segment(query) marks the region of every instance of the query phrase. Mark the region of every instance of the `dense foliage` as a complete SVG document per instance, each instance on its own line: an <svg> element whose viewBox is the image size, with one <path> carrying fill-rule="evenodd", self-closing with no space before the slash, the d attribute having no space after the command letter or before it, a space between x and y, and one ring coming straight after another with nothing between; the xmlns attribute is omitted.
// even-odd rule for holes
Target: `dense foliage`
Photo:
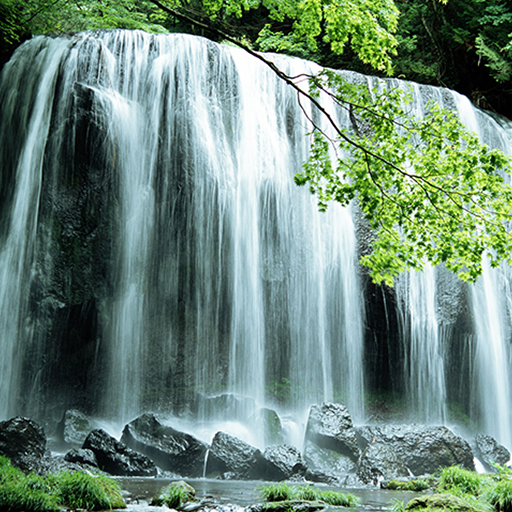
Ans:
<svg viewBox="0 0 512 512"><path fill-rule="evenodd" d="M317 195L321 211L333 200L345 205L355 199L368 223L376 234L371 253L361 260L370 268L373 281L391 283L401 271L442 263L465 280L473 281L483 272L482 258L487 256L492 267L511 259L512 236L509 232L512 192L504 177L511 165L506 156L481 144L475 136L467 131L453 114L431 104L422 120L410 115L409 97L384 85L382 91L371 91L364 85L354 86L328 70L311 79L308 93L253 49L272 50L309 57L323 64L373 70L384 75L396 74L436 84L465 85L478 104L499 108L502 102L490 100L493 86L501 92L510 85L512 73L512 4L507 0L137 0L0 0L2 44L10 48L28 34L103 28L138 28L155 32L176 30L193 32L240 45L257 58L262 59L303 98L313 103L337 135L328 137L322 122L313 125L311 157L295 180ZM320 92L328 94L338 106L350 112L353 128L345 129L321 106ZM467 74L481 78L466 79Z"/></svg>

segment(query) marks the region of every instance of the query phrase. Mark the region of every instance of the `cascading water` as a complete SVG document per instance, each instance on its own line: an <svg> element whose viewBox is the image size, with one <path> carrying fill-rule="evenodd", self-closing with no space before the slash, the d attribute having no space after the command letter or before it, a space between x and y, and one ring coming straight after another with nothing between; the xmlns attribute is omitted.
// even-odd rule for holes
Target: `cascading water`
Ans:
<svg viewBox="0 0 512 512"><path fill-rule="evenodd" d="M510 344L512 324L510 268L492 269L485 259L483 265L483 273L476 285L471 288L471 303L476 339L475 368L477 389L475 391L478 398L473 405L477 410L474 415L480 417L487 432L494 436L507 446L512 446L512 432L510 410L512 395L510 376L512 370ZM511 153L511 141L497 123L474 110L466 98L458 97L458 109L465 125L494 147L497 147L506 153Z"/></svg>
<svg viewBox="0 0 512 512"><path fill-rule="evenodd" d="M147 408L171 408L178 412L196 405L198 392L208 395L226 391L245 397L230 413L243 418L268 399L295 409L326 399L344 399L358 418L363 418L363 310L356 264L356 242L350 212L334 205L326 215L318 214L314 197L293 185L293 176L308 153L308 127L294 93L262 64L248 59L243 52L188 36L152 36L135 32L115 32L98 35L86 34L58 41L60 53L53 57L56 64L43 70L50 78L38 100L52 124L50 149L69 147L89 149L108 195L102 212L95 212L97 227L88 234L94 247L96 230L111 231L101 289L75 299L80 304L93 299L97 312L96 352L106 359L103 398L103 413L124 421ZM45 153L45 130L38 125L38 146L25 139L46 161L45 173L55 177L66 165L72 187L81 185L69 162L59 162L56 155ZM42 217L38 229L49 232L40 247L52 259L51 241L57 236L54 218L62 200L57 197ZM36 190L30 200L30 226L36 226L38 182L30 176ZM22 227L23 233L9 231L21 243L34 243L35 234ZM52 315L71 300L64 290L50 290L63 301L44 315ZM281 58L280 65L306 72L309 64ZM48 52L55 41L41 38L27 46L39 45ZM3 376L1 392L9 395L16 386ZM21 356L3 348L9 368ZM75 267L70 267L55 280L74 279ZM14 333L12 343L27 343L27 333ZM22 70L25 55L19 54L12 64ZM212 411L199 400L198 409L204 416ZM37 266L41 252L23 264ZM74 128L71 120L80 118L85 126ZM31 301L26 293L18 299L22 304ZM7 261L1 269L13 273ZM102 143L94 146L90 133ZM71 124L72 138L64 128ZM100 365L99 356L92 360L93 365ZM56 88L60 97L52 103ZM4 322L12 313L6 308Z"/></svg>
<svg viewBox="0 0 512 512"><path fill-rule="evenodd" d="M317 114L268 68L239 50L190 36L118 31L77 35L70 38L36 38L22 46L4 70L0 84L1 227L0 270L2 281L0 300L1 350L0 417L21 413L57 418L71 406L123 423L145 409L177 414L207 422L249 419L252 426L269 412L254 413L262 405L300 415L311 403L329 400L345 403L357 421L364 421L364 372L385 372L384 365L372 364L371 343L380 336L367 330L373 315L385 315L386 337L395 346L404 395L415 418L444 423L448 401L456 398L492 434L509 444L509 319L508 270L487 272L475 287L456 285L440 270L402 275L380 314L368 309L369 299L357 265L358 249L368 241L357 240L353 211L332 204L326 213L318 213L315 198L293 184L293 176L309 153L309 125L303 110L313 119ZM462 100L448 90L412 86L416 116L421 114L429 97L449 107ZM272 55L273 62L293 76L314 72L314 64ZM504 131L490 117L479 114L477 128L485 140ZM462 375L477 376L478 385L453 386L453 364L463 366ZM325 107L347 127L351 122L348 113L336 108L324 97ZM258 429L243 429L255 445L267 443ZM301 441L294 420L290 422L290 439ZM464 322L467 303L473 307L472 322ZM510 143L504 134L501 142L488 142L505 149ZM392 85L411 88L395 80Z"/></svg>

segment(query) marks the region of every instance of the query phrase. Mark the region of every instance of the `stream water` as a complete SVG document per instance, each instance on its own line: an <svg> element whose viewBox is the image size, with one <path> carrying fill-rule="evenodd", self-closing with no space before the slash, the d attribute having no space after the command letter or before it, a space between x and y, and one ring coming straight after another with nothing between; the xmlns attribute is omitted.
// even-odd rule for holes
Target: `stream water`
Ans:
<svg viewBox="0 0 512 512"><path fill-rule="evenodd" d="M225 512L229 512L228 505L233 505L237 507L245 507L262 502L257 488L268 483L261 481L232 481L201 479L185 479L195 489L197 498L212 497L214 502L226 507ZM138 512L161 511L161 507L153 507L149 505L152 497L165 485L169 483L169 479L155 478L117 478L126 494L129 511ZM392 491L377 489L321 486L321 490L332 490L354 494L361 498L361 506L353 510L368 511L380 511L387 510L392 502L396 499L406 502L419 494L408 491Z"/></svg>

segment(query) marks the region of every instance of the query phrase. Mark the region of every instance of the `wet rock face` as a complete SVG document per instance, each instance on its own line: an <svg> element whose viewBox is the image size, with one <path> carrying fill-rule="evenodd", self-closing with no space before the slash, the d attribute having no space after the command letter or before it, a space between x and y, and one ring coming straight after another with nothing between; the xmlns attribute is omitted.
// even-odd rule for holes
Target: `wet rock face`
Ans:
<svg viewBox="0 0 512 512"><path fill-rule="evenodd" d="M268 465L260 450L231 435L221 432L217 432L214 437L207 460L206 469L206 476L220 475L234 479L260 479L265 475Z"/></svg>
<svg viewBox="0 0 512 512"><path fill-rule="evenodd" d="M268 446L263 453L263 456L268 464L267 473L264 478L270 480L275 480L279 481L288 479L296 475L304 475L307 468L298 449L294 447L286 445Z"/></svg>
<svg viewBox="0 0 512 512"><path fill-rule="evenodd" d="M126 445L139 452L144 454L153 460L155 464L164 470L168 470L183 476L194 477L199 477L203 476L206 452L209 446L189 434L181 432L160 423L153 414L144 414L125 426L121 439Z"/></svg>
<svg viewBox="0 0 512 512"><path fill-rule="evenodd" d="M63 442L69 445L77 446L81 446L89 433L93 428L87 416L77 410L67 410L63 419L58 428L59 433Z"/></svg>
<svg viewBox="0 0 512 512"><path fill-rule="evenodd" d="M362 427L357 429L360 441L365 447L374 442L380 443L392 448L414 475L431 474L443 467L458 465L467 469L474 470L473 453L469 444L462 438L456 435L446 427L433 427L418 425L386 425L377 427Z"/></svg>
<svg viewBox="0 0 512 512"><path fill-rule="evenodd" d="M352 419L348 410L344 405L325 402L324 403L312 406L310 410L306 429L305 440L311 442L321 448L333 451L348 457L355 462L358 461L360 454L356 433L354 429Z"/></svg>
<svg viewBox="0 0 512 512"><path fill-rule="evenodd" d="M95 456L99 467L106 472L115 476L154 476L158 473L156 467L153 461L147 457L134 451L123 443L110 436L100 428L99 430L93 430L87 437L82 447L85 450L91 450Z"/></svg>
<svg viewBox="0 0 512 512"><path fill-rule="evenodd" d="M67 462L75 463L88 466L97 467L97 462L96 457L93 451L89 449L78 449L74 448L65 454L64 459Z"/></svg>
<svg viewBox="0 0 512 512"><path fill-rule="evenodd" d="M43 428L33 421L24 417L19 416L0 422L0 453L10 458L14 461L23 457L29 456L39 458L44 455L46 448L46 436Z"/></svg>
<svg viewBox="0 0 512 512"><path fill-rule="evenodd" d="M409 473L406 466L403 461L392 448L384 444L375 442L368 445L361 456L357 473L358 478L364 483L377 485L380 481L409 476Z"/></svg>
<svg viewBox="0 0 512 512"><path fill-rule="evenodd" d="M351 417L346 407L340 404L326 402L321 404L313 405L310 409L306 430L303 456L309 470L316 481L336 481L356 471L360 453L356 435Z"/></svg>
<svg viewBox="0 0 512 512"><path fill-rule="evenodd" d="M484 465L487 471L494 472L495 470L493 464L505 465L510 459L511 455L508 449L501 445L492 436L481 433L475 437L475 455Z"/></svg>

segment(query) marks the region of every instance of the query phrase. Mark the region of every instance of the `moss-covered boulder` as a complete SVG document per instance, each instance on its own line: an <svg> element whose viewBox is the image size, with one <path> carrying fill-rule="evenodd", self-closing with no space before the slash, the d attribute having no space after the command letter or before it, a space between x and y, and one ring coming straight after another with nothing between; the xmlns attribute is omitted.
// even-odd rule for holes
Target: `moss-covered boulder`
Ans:
<svg viewBox="0 0 512 512"><path fill-rule="evenodd" d="M413 499L409 502L405 508L406 511L417 512L425 511L432 512L487 512L488 508L481 507L475 502L471 502L461 497L446 493L439 494L423 495Z"/></svg>
<svg viewBox="0 0 512 512"><path fill-rule="evenodd" d="M165 486L152 498L151 505L154 506L163 506L165 505L170 508L177 509L185 503L195 500L196 491L193 487L184 481L175 481Z"/></svg>

